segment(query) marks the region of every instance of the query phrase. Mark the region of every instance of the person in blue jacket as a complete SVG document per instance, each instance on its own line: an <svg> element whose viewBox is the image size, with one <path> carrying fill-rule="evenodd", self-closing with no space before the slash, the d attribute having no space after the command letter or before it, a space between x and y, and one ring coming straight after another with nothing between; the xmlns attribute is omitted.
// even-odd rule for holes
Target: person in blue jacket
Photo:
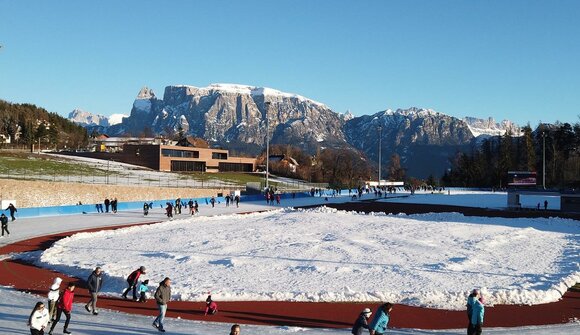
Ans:
<svg viewBox="0 0 580 335"><path fill-rule="evenodd" d="M381 335L385 334L390 320L390 313L394 305L388 302L378 308L372 321L369 325L369 329L370 335Z"/></svg>
<svg viewBox="0 0 580 335"><path fill-rule="evenodd" d="M481 297L480 299L475 301L472 307L473 308L472 313L471 319L471 323L473 327L473 334L476 335L481 335L482 333L482 329L484 318L484 312L485 308Z"/></svg>
<svg viewBox="0 0 580 335"><path fill-rule="evenodd" d="M467 299L466 308L467 306L467 316L468 320L467 335L473 335L474 333L474 326L471 322L472 317L473 313L473 306L477 300L479 296L479 291L476 289L474 289Z"/></svg>

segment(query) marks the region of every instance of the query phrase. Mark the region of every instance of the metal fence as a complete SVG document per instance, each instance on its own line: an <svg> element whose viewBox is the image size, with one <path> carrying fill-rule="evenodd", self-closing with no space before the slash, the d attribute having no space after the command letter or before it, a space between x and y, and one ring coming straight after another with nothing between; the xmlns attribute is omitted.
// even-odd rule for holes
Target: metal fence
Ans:
<svg viewBox="0 0 580 335"><path fill-rule="evenodd" d="M186 175L171 173L140 171L135 174L127 173L97 173L82 174L80 169L79 173L72 174L36 172L37 173L27 172L23 173L15 172L11 172L0 175L0 178L21 180L62 182L90 184L111 185L143 186L152 187L175 188L219 189L246 189L247 185L245 183L211 178L205 179L195 179ZM328 187L328 184L322 183L310 183L299 181L279 180L271 179L270 185L281 191L289 192L294 191L308 191L312 188L319 188L324 189ZM265 187L265 182L258 182L262 191Z"/></svg>
<svg viewBox="0 0 580 335"><path fill-rule="evenodd" d="M173 188L189 188L212 189L244 189L245 185L233 182L214 179L201 180L180 178L179 174L175 176L158 174L154 175L126 175L114 174L108 175L86 174L73 174L19 173L4 173L0 178L8 179L27 180L79 183L88 184L115 185L142 186Z"/></svg>

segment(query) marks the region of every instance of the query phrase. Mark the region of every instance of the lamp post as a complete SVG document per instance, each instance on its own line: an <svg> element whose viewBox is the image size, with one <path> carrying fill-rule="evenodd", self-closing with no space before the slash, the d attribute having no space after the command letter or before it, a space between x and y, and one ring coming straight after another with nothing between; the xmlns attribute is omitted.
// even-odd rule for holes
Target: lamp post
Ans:
<svg viewBox="0 0 580 335"><path fill-rule="evenodd" d="M378 186L380 190L381 176L381 157L382 137L382 126L380 125L377 127L379 135L378 155Z"/></svg>
<svg viewBox="0 0 580 335"><path fill-rule="evenodd" d="M542 132L543 146L543 168L542 172L543 176L543 188L545 191L546 187L546 172L545 155L545 151L546 135L545 131Z"/></svg>
<svg viewBox="0 0 580 335"><path fill-rule="evenodd" d="M271 103L267 101L266 103L265 101L265 108L266 128L266 189L270 188L269 187L269 117L268 115L269 107Z"/></svg>

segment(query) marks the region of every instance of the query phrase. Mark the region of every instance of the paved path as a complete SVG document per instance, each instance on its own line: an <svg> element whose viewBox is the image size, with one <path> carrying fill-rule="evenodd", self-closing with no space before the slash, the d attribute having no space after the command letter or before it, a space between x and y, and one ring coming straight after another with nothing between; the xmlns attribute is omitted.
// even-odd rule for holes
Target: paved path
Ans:
<svg viewBox="0 0 580 335"><path fill-rule="evenodd" d="M344 303L253 302L220 302L220 314L206 318L202 313L205 303L195 302L171 302L168 316L186 319L248 324L335 328L345 328L350 326L353 318L364 307L370 306L374 309L378 304ZM17 220L11 227L20 240L7 245L8 239L1 240L4 244L0 249L0 255L12 253L47 249L55 241L78 231L92 231L116 228L129 225L154 223L163 219L161 211L154 211L147 219L137 212L127 212L107 215L101 214ZM486 308L486 327L513 327L520 326L565 323L571 319L580 317L580 292L568 291L560 302L530 306L518 306L510 305L490 307ZM406 328L437 329L461 328L465 326L466 319L465 312L431 309L401 305L397 305L393 312L393 327ZM0 285L9 285L19 290L44 295L53 278L58 275L66 280L78 280L19 261L5 259L0 262ZM155 315L157 310L153 301L142 304L109 297L103 297L99 299L99 307L114 310L143 315ZM240 209L220 207L213 209L204 206L201 210L203 214L219 214L272 209L264 203L242 204ZM88 294L81 281L75 298L77 302L88 302ZM294 206L310 204L314 201L325 203L322 199L291 199ZM341 202L345 199L330 199L329 202ZM45 234L49 231L59 232L55 234Z"/></svg>

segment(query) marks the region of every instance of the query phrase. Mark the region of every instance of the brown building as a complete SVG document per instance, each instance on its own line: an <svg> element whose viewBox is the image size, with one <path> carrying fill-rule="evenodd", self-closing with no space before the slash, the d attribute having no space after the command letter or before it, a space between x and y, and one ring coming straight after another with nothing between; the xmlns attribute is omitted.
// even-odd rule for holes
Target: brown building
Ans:
<svg viewBox="0 0 580 335"><path fill-rule="evenodd" d="M155 144L125 144L123 147L123 161L131 164L149 167L149 168L161 171L188 171L211 172L252 172L255 170L256 162L255 158L234 157L230 156L228 150L194 147L175 146Z"/></svg>

